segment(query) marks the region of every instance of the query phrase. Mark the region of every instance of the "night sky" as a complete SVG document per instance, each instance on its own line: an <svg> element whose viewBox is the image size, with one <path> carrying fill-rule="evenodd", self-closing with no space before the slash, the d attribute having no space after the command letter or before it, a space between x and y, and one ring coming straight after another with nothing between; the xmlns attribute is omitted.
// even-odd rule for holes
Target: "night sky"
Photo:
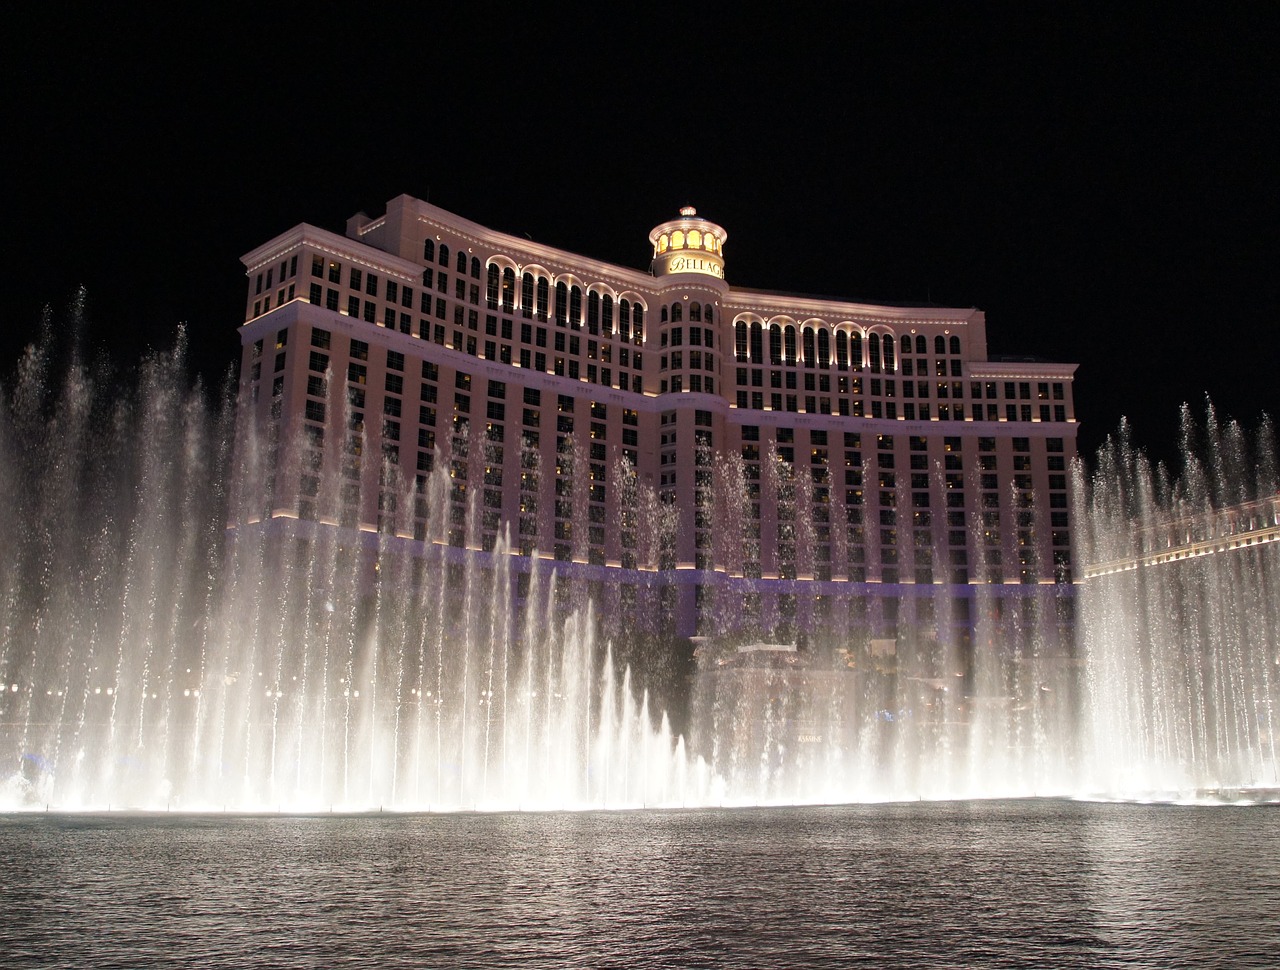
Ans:
<svg viewBox="0 0 1280 970"><path fill-rule="evenodd" d="M433 3L409 19L351 7L296 7L286 17L259 7L237 24L56 14L14 15L4 61L6 155L18 163L5 182L9 291L0 344L6 374L49 304L57 320L79 285L88 288L89 344L127 363L144 347L167 346L179 322L189 325L193 368L215 383L236 356L245 287L240 255L300 221L339 231L353 212L381 213L387 199L406 192L491 227L622 265L647 267L649 229L687 203L728 229L727 276L736 285L862 300L976 306L986 310L990 352L1076 362L1082 450L1090 452L1125 414L1157 458L1172 454L1179 406L1211 395L1219 410L1253 425L1260 411L1277 409L1278 336L1277 21L1262 5L1222 18L1212 6L1196 20L1076 10L1076 5L854 4L837 19L817 19L812 8L778 5L767 15L689 19L682 8L638 7L632 20L599 13L551 17L534 4L515 14L487 4L458 16Z"/></svg>

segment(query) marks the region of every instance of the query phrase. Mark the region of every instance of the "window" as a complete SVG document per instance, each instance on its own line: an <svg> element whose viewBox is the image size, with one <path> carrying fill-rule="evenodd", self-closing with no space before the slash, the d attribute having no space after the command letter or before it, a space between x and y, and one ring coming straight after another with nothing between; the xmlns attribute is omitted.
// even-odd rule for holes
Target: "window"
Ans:
<svg viewBox="0 0 1280 970"><path fill-rule="evenodd" d="M509 313L513 312L515 299L515 278L514 271L509 267L503 270L502 287L502 304L504 312Z"/></svg>
<svg viewBox="0 0 1280 970"><path fill-rule="evenodd" d="M486 303L489 309L496 309L498 305L500 272L497 265L492 264L488 267L486 279Z"/></svg>
<svg viewBox="0 0 1280 970"><path fill-rule="evenodd" d="M537 282L536 308L538 319L545 322L548 317L549 289L549 281L544 277L540 277Z"/></svg>
<svg viewBox="0 0 1280 970"><path fill-rule="evenodd" d="M555 302L554 313L557 324L563 327L567 321L568 305L568 288L565 283L560 282L556 284L555 293Z"/></svg>

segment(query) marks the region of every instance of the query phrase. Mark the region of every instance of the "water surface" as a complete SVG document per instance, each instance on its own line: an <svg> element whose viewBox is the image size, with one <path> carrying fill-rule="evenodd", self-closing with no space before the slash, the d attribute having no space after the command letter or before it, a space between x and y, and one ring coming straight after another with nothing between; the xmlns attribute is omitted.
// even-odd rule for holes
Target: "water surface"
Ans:
<svg viewBox="0 0 1280 970"><path fill-rule="evenodd" d="M0 963L7 967L762 967L1265 967L1280 960L1280 815L1274 807L1148 806L1033 800L798 808L599 813L322 816L0 815Z"/></svg>

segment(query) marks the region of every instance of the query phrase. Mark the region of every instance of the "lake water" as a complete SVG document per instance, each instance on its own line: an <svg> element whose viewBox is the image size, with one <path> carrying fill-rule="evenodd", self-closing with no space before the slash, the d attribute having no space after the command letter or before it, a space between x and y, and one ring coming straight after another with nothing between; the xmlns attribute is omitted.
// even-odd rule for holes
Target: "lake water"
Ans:
<svg viewBox="0 0 1280 970"><path fill-rule="evenodd" d="M526 967L1173 967L1177 966L1274 967L1280 964L1280 809L1260 807L1152 806L1035 801L603 813L326 816L0 815L0 967Z"/></svg>

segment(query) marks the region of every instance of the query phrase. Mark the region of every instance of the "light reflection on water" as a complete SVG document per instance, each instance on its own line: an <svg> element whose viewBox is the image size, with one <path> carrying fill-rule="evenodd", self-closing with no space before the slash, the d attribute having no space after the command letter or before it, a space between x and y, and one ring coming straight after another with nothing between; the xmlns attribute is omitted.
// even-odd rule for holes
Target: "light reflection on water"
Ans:
<svg viewBox="0 0 1280 970"><path fill-rule="evenodd" d="M1044 801L565 814L307 816L0 816L0 963L7 967L320 967L324 966L429 967L768 967L1275 966L1280 898L1280 843L1276 808L1145 806Z"/></svg>

